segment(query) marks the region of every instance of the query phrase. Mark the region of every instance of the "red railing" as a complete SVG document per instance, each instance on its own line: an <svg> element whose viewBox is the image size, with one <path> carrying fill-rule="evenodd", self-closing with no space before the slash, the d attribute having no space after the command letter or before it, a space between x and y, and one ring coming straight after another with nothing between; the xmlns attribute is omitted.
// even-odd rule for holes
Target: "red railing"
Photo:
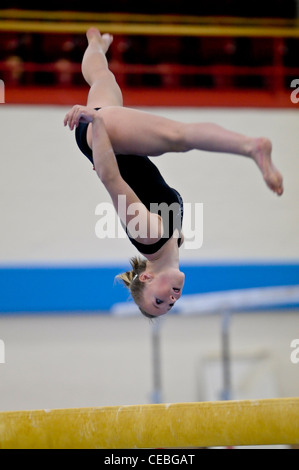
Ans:
<svg viewBox="0 0 299 470"><path fill-rule="evenodd" d="M0 34L28 35L32 37L37 34L53 43L51 51L57 60L47 60L47 48L40 61L28 60L12 51L0 60L0 76L7 86L61 86L73 88L84 83L81 73L82 48L74 59L62 54L61 44L67 40L72 41L82 37L88 26L96 23L91 18L97 19L99 29L114 33L114 39L109 54L109 64L122 88L154 88L163 90L188 89L223 89L230 90L250 88L264 90L272 93L289 92L291 81L295 78L299 78L299 54L297 60L288 61L288 43L289 39L299 42L299 23L295 20L269 20L210 18L159 16L108 14L104 15L73 12L16 12L9 10L5 14L0 12ZM203 44L199 47L197 65L193 65L187 61L183 61L174 51L184 47L185 38L192 38ZM246 64L244 60L240 64L234 55L235 42L241 37L254 42L255 51ZM134 57L134 63L130 63L127 53L128 45L138 43L141 37L146 38L148 48L138 57ZM259 56L259 45L262 49L265 44L267 49L266 60ZM215 44L210 42L216 41L220 51L215 54ZM146 57L149 50L152 57ZM164 52L161 56L160 45Z"/></svg>

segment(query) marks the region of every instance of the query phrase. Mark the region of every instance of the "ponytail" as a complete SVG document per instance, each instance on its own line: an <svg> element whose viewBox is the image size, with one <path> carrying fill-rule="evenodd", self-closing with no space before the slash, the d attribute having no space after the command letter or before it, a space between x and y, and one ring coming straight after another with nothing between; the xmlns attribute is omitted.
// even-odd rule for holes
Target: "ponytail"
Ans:
<svg viewBox="0 0 299 470"><path fill-rule="evenodd" d="M131 258L130 262L132 269L116 276L116 278L122 280L125 285L125 286L131 290L131 287L133 287L133 283L140 282L138 278L139 274L140 274L145 271L146 267L146 260L142 260L141 258L136 256L136 257Z"/></svg>
<svg viewBox="0 0 299 470"><path fill-rule="evenodd" d="M139 280L139 275L146 270L146 260L141 259L141 258L136 256L130 259L130 263L132 268L130 271L127 271L116 276L116 279L121 280L125 286L129 289L134 301L138 306L142 314L148 318L155 318L155 317L145 312L139 305L142 299L142 295L145 283Z"/></svg>

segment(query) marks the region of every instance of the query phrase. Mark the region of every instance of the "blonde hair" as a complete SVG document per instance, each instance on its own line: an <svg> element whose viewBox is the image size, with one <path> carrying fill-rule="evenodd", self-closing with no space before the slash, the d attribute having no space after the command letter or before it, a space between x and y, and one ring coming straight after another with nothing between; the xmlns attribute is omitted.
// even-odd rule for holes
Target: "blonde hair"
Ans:
<svg viewBox="0 0 299 470"><path fill-rule="evenodd" d="M132 270L122 273L116 276L116 279L121 280L128 289L129 289L133 299L138 306L142 314L148 318L152 319L156 317L145 312L138 304L142 301L143 295L142 296L145 283L139 280L139 275L146 270L146 260L136 256L131 258L130 262Z"/></svg>

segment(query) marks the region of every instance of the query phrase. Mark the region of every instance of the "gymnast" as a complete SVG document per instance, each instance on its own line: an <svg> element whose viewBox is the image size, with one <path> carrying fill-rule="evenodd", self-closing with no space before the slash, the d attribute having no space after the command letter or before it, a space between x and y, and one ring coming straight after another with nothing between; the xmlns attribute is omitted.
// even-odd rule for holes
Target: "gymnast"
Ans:
<svg viewBox="0 0 299 470"><path fill-rule="evenodd" d="M99 178L109 193L117 213L130 241L142 256L133 257L130 261L132 269L118 276L130 291L132 297L145 317L153 318L167 313L181 296L185 278L184 273L179 270L179 249L183 242L182 224L183 212L183 203L180 194L174 189L168 186L158 169L148 157L159 156L168 152L186 152L193 149L231 154L248 157L255 162L269 188L280 196L283 192L282 176L273 164L271 158L272 143L265 137L250 137L227 130L213 123L183 123L138 110L123 107L122 93L108 65L106 54L113 40L110 34L101 34L95 27L88 29L86 36L88 43L82 62L82 75L90 87L86 106L76 105L65 115L64 125L75 131L77 144L82 152L91 162ZM173 217L164 217L157 211L151 210L153 203L171 205ZM136 233L130 227L137 213L128 209L132 203L138 210L139 227ZM126 211L120 210L119 195L125 196Z"/></svg>

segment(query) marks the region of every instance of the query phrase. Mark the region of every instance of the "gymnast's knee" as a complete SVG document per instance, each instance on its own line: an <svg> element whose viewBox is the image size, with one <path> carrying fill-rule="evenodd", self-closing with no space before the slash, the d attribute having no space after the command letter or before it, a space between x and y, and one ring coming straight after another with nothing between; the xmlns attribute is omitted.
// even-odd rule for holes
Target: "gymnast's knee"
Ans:
<svg viewBox="0 0 299 470"><path fill-rule="evenodd" d="M183 123L179 123L172 131L171 137L170 138L172 145L172 150L178 152L185 152L191 149L190 148L189 142L187 136L187 127L188 125Z"/></svg>
<svg viewBox="0 0 299 470"><path fill-rule="evenodd" d="M108 69L99 68L95 68L94 70L88 72L87 76L85 76L86 74L84 76L86 80L91 87L94 86L102 86L106 83L110 83L110 82L114 84L116 80L114 74Z"/></svg>

